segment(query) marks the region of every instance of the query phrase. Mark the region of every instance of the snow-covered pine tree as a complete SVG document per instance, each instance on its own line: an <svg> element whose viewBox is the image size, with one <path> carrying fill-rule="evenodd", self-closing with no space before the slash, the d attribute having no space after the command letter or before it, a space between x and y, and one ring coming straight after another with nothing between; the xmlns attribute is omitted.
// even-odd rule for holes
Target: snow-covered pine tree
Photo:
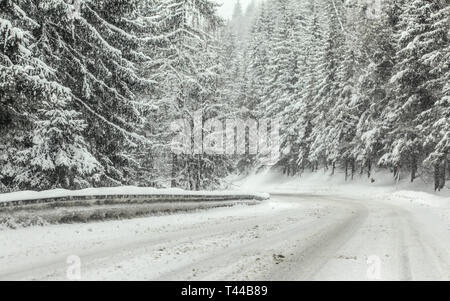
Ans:
<svg viewBox="0 0 450 301"><path fill-rule="evenodd" d="M428 156L425 161L426 166L431 166L434 170L434 175L435 189L440 190L445 187L447 169L450 151L450 135L449 131L450 127L449 119L450 107L449 97L450 63L450 48L449 25L450 6L442 1L438 1L438 7L429 17L429 22L432 24L429 30L419 37L428 47L422 56L419 61L423 64L431 68L424 85L430 92L432 96L434 104L430 109L422 113L419 119L418 129L425 138L424 143L424 148Z"/></svg>
<svg viewBox="0 0 450 301"><path fill-rule="evenodd" d="M319 64L318 79L318 89L314 99L315 106L311 109L314 113L313 128L311 135L311 152L308 160L311 162L313 170L316 170L321 163L328 165L329 159L333 158L331 150L336 149L337 140L337 136L331 136L331 133L337 113L331 110L338 96L339 91L338 70L342 55L342 46L345 38L342 26L343 19L342 4L336 1L330 0L320 4L321 18L325 25L324 40L321 60ZM343 163L349 163L345 159Z"/></svg>
<svg viewBox="0 0 450 301"><path fill-rule="evenodd" d="M305 44L305 27L306 19L304 10L304 6L301 2L291 1L287 1L278 3L282 12L276 27L273 40L272 53L274 57L270 66L272 69L268 84L269 84L270 98L263 103L266 107L265 111L270 114L270 108L278 112L272 115L282 121L281 130L281 150L283 155L278 164L288 176L297 173L298 149L298 135L300 130L297 126L298 118L298 113L299 91L303 88L299 86L299 82L302 81L305 72L304 59L307 56Z"/></svg>
<svg viewBox="0 0 450 301"><path fill-rule="evenodd" d="M62 95L52 95L48 100L43 102L42 109L39 110L32 135L32 147L19 152L13 161L18 169L15 182L20 189L51 189L55 188L76 189L91 187L101 182L102 167L95 157L90 153L89 148L83 136L87 124L81 117L81 113L66 108L72 99L67 94L65 99Z"/></svg>
<svg viewBox="0 0 450 301"><path fill-rule="evenodd" d="M53 89L59 89L63 94L64 88L46 79L51 69L41 61L33 57L30 47L32 40L31 31L39 25L28 17L13 1L0 1L0 151L0 179L2 190L13 189L18 170L14 165L12 160L18 152L27 147L30 143L29 131L32 127L31 114L36 112L38 102L48 97Z"/></svg>
<svg viewBox="0 0 450 301"><path fill-rule="evenodd" d="M244 27L246 31L245 32L246 36L245 37L247 43L249 37L250 31L254 23L258 13L262 4L260 2L256 2L256 0L252 0L245 11L244 16Z"/></svg>
<svg viewBox="0 0 450 301"><path fill-rule="evenodd" d="M270 56L270 46L269 42L272 34L274 25L273 20L269 15L266 5L263 3L260 9L259 14L251 30L251 38L249 42L246 59L248 60L248 67L246 75L246 92L245 107L254 112L255 117L264 117L263 112L257 112L256 110L258 109L264 95L264 91L268 76L268 68Z"/></svg>
<svg viewBox="0 0 450 301"><path fill-rule="evenodd" d="M376 19L367 19L363 27L361 28L362 32L358 32L363 62L361 69L361 75L357 84L357 93L360 103L358 109L357 107L359 119L353 143L353 153L357 161L361 166L366 168L368 176L370 177L374 166L380 157L380 152L382 149L383 132L384 124L381 118L381 113L389 100L388 95L388 84L391 77L394 64L395 51L393 43L394 40L393 35L396 20L391 15L396 13L390 6L385 6L383 10L383 15Z"/></svg>
<svg viewBox="0 0 450 301"><path fill-rule="evenodd" d="M233 70L239 70L239 73L231 74L229 70L224 73L229 74L229 78L232 82L227 85L235 90L230 93L234 108L232 117L244 120L263 118L265 113L260 110L260 105L266 83L268 62L269 58L269 39L273 24L269 18L265 3L262 3L260 7L256 11L255 21L249 24L250 27L247 39L242 42L240 42L235 31L236 40L232 57L224 56L225 61L223 66L235 66ZM246 154L238 158L236 166L240 172L245 173L254 168L259 168L258 155ZM228 103L229 96L225 95L224 100ZM224 44L229 46L229 41L224 40ZM245 16L250 19L250 14ZM245 21L250 22L247 18Z"/></svg>
<svg viewBox="0 0 450 301"><path fill-rule="evenodd" d="M84 187L95 184L94 174L101 171L101 167L87 148L86 143L81 134L85 125L79 114L65 107L73 102L70 90L57 82L58 78L57 70L49 66L39 55L36 38L32 34L40 29L40 24L20 6L31 5L25 1L7 1L0 2L1 11L0 16L0 53L1 61L0 68L1 120L0 143L2 151L0 158L1 165L0 178L3 187L10 189L43 189L57 187Z"/></svg>
<svg viewBox="0 0 450 301"><path fill-rule="evenodd" d="M299 16L305 16L306 20L299 25L299 32L304 34L299 36L301 39L301 50L298 59L299 73L299 78L296 89L296 100L290 105L289 110L295 119L292 130L296 132L297 157L295 163L302 173L306 168L311 166L308 158L310 154L312 124L314 116L312 109L314 105L313 100L317 93L318 65L320 66L323 30L319 18L319 8L316 0L310 0L305 3L305 7L300 7Z"/></svg>
<svg viewBox="0 0 450 301"><path fill-rule="evenodd" d="M335 148L330 150L331 158L327 159L334 165L341 158L345 159L344 164L346 171L349 165L353 176L359 166L362 174L367 167L369 176L372 168L373 153L377 153L376 144L378 132L375 128L371 114L383 108L378 104L386 93L382 91L387 80L386 72L390 77L390 65L385 62L390 58L389 47L390 39L389 29L385 16L381 15L376 18L369 18L367 14L367 6L350 1L345 7L345 17L341 21L341 26L345 34L345 41L342 46L342 58L338 70L339 93L333 108L335 122L330 130L331 136L336 139L332 144Z"/></svg>
<svg viewBox="0 0 450 301"><path fill-rule="evenodd" d="M418 168L424 160L424 134L418 130L422 113L432 108L436 101L433 92L428 84L429 80L433 78L430 66L421 61L422 57L428 53L430 48L429 34L433 29L432 15L440 9L439 0L428 1L424 0L413 0L404 3L399 19L397 38L397 62L394 75L391 79L392 87L392 92L389 103L385 108L383 115L386 125L384 144L384 154L378 163L382 165L392 167L398 177L401 168L408 168L411 172L411 182L417 177Z"/></svg>
<svg viewBox="0 0 450 301"><path fill-rule="evenodd" d="M232 29L239 43L238 46L242 54L245 50L249 41L249 37L252 26L254 24L254 20L255 16L259 10L257 5L254 0L247 6L245 10L241 4L240 0L237 0L234 7L232 17L228 24Z"/></svg>
<svg viewBox="0 0 450 301"><path fill-rule="evenodd" d="M89 125L84 134L94 154L102 164L104 172L101 184L127 183L126 169L135 161L129 156L129 151L136 141L145 140L134 132L140 120L135 91L147 89L149 83L137 75L135 63L148 59L136 50L141 40L132 34L134 23L130 22L135 16L137 1L94 2L88 1L80 1L79 12L73 13L74 6L61 0L44 0L37 3L30 1L12 1L39 24L33 32L36 42L34 46L34 54L56 71L56 80L69 89L72 100L68 107L84 113L84 117Z"/></svg>
<svg viewBox="0 0 450 301"><path fill-rule="evenodd" d="M234 7L232 17L230 24L232 27L234 33L236 34L239 41L242 41L242 39L245 34L245 20L244 13L240 0L237 0Z"/></svg>
<svg viewBox="0 0 450 301"><path fill-rule="evenodd" d="M217 93L218 89L220 62L218 55L219 48L216 38L216 33L221 21L216 14L216 4L208 0L166 0L159 5L157 15L161 17L160 35L164 39L154 47L149 49L154 55L151 64L147 64L149 79L157 83L156 91L153 96L160 113L166 120L164 128L168 128L171 122L180 119L187 119L193 128L194 122L194 112L203 110L205 120L215 116L219 110ZM172 163L172 186L182 187L195 190L204 187L215 184L222 174L226 172L226 168L219 167L223 162L220 157L211 158L202 154L195 154L192 150L192 154L173 154Z"/></svg>
<svg viewBox="0 0 450 301"><path fill-rule="evenodd" d="M80 18L73 18L73 41L62 51L68 58L63 76L76 96L81 109L86 110L89 127L87 135L96 155L104 168L106 184L129 183L129 178L133 176L130 172L139 166L133 157L131 150L135 147L137 142L147 142L142 137L135 134L141 121L140 106L136 92L141 94L154 84L139 76L136 65L149 59L138 51L140 43L145 42L134 34L135 25L132 21L136 16L138 0L127 1L115 0L106 2L83 2L81 6Z"/></svg>
<svg viewBox="0 0 450 301"><path fill-rule="evenodd" d="M242 103L242 99L245 98L244 83L244 78L246 70L246 63L244 60L244 50L242 46L237 33L232 23L223 28L220 34L219 41L220 39L220 51L219 55L221 60L221 65L222 69L220 70L222 83L221 93L221 102L230 104L233 108L237 109L241 106L246 106Z"/></svg>

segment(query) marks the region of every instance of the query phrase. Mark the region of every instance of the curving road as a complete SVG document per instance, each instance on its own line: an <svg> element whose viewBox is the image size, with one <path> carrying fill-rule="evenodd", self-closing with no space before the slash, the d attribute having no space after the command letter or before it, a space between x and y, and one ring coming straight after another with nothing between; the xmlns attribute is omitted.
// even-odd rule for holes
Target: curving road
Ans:
<svg viewBox="0 0 450 301"><path fill-rule="evenodd" d="M422 209L395 205L381 201L356 199L346 196L328 196L297 194L279 194L260 205L215 209L194 213L78 225L64 225L40 227L10 231L0 231L0 280L67 280L67 271L72 271L73 262L67 260L71 254L80 259L80 274L82 280L450 280L450 227L438 218L439 213L427 208Z"/></svg>

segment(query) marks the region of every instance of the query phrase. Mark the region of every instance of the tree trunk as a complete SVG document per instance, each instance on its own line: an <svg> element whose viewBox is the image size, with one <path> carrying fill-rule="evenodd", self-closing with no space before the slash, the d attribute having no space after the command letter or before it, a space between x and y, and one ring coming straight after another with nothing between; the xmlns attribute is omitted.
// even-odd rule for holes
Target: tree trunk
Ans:
<svg viewBox="0 0 450 301"><path fill-rule="evenodd" d="M434 177L435 191L440 191L440 164L438 163L437 162L434 166Z"/></svg>
<svg viewBox="0 0 450 301"><path fill-rule="evenodd" d="M397 182L400 180L400 169L397 165L395 168L394 166L394 177Z"/></svg>
<svg viewBox="0 0 450 301"><path fill-rule="evenodd" d="M194 176L193 167L194 158L193 155L189 155L187 159L187 169L189 188L187 188L191 191L193 191L195 188Z"/></svg>
<svg viewBox="0 0 450 301"><path fill-rule="evenodd" d="M352 181L354 179L354 175L356 170L355 161L355 159L352 159L351 164L351 173L352 171L351 176Z"/></svg>
<svg viewBox="0 0 450 301"><path fill-rule="evenodd" d="M440 190L444 189L446 181L447 160L443 160L441 164L440 173L439 178L440 176L439 190Z"/></svg>
<svg viewBox="0 0 450 301"><path fill-rule="evenodd" d="M334 175L335 174L336 164L337 163L333 162L332 167L332 175Z"/></svg>
<svg viewBox="0 0 450 301"><path fill-rule="evenodd" d="M348 179L348 160L345 160L345 181L349 180Z"/></svg>
<svg viewBox="0 0 450 301"><path fill-rule="evenodd" d="M411 183L413 183L416 178L417 170L417 161L415 157L413 157L411 165Z"/></svg>
<svg viewBox="0 0 450 301"><path fill-rule="evenodd" d="M178 155L174 154L172 156L172 164L171 179L171 187L174 188L177 186L176 180L177 170L177 156Z"/></svg>
<svg viewBox="0 0 450 301"><path fill-rule="evenodd" d="M371 176L372 167L372 163L370 159L367 164L368 166L367 165L368 171L368 178L372 177Z"/></svg>
<svg viewBox="0 0 450 301"><path fill-rule="evenodd" d="M450 178L450 162L448 156L446 159L446 165L447 165L449 180Z"/></svg>
<svg viewBox="0 0 450 301"><path fill-rule="evenodd" d="M198 155L197 161L197 165L196 182L196 188L195 190L197 191L201 189L201 185L202 171L203 167L202 164L203 160L202 155Z"/></svg>

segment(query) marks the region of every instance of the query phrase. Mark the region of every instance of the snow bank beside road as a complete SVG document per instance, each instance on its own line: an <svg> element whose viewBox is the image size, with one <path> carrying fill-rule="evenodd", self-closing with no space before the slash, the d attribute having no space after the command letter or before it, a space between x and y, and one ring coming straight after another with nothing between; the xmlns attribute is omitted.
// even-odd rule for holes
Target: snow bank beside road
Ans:
<svg viewBox="0 0 450 301"><path fill-rule="evenodd" d="M435 208L450 208L450 197L441 196L424 192L401 190L385 195L386 199L397 203L409 204L428 207Z"/></svg>
<svg viewBox="0 0 450 301"><path fill-rule="evenodd" d="M419 179L412 183L406 180L398 182L395 181L390 173L381 171L373 174L369 180L367 175L355 175L354 180L345 181L345 176L341 173L332 176L323 172L307 173L301 176L288 177L278 172L267 170L236 181L234 185L244 190L252 190L264 191L275 194L280 193L299 193L325 195L340 195L368 199L377 199L390 202L396 204L412 204L429 207L438 208L450 208L450 189L447 188L440 192L434 192L432 186L425 183Z"/></svg>
<svg viewBox="0 0 450 301"><path fill-rule="evenodd" d="M187 191L180 189L164 189L148 188L129 186L124 186L120 187L94 188L79 190L67 190L61 189L42 191L24 191L0 194L0 202L7 202L33 200L48 199L71 197L108 196L125 196L129 195L138 196L149 196L154 195L171 196L175 195L180 196L229 196L240 195L253 196L258 199L268 199L269 195L266 193L257 193L249 191Z"/></svg>
<svg viewBox="0 0 450 301"><path fill-rule="evenodd" d="M177 189L161 189L132 187L117 187L115 188L106 188L88 189L76 191L62 190L54 190L38 192L29 191L10 193L0 195L0 226L8 228L15 228L49 224L78 223L119 219L127 219L145 216L201 210L222 207L231 207L238 204L247 205L255 205L264 200L270 199L267 193L260 193L228 191L206 191L194 192Z"/></svg>

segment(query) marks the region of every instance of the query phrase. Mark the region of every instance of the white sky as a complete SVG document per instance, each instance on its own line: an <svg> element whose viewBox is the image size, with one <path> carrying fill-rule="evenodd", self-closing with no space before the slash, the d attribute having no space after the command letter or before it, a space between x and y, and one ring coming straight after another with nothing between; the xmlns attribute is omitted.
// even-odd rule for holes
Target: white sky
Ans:
<svg viewBox="0 0 450 301"><path fill-rule="evenodd" d="M220 7L218 11L221 16L225 18L231 18L235 4L238 1L236 0L213 0L220 4L224 4ZM247 7L249 3L250 4L252 0L240 0L242 6L245 13L246 6Z"/></svg>

